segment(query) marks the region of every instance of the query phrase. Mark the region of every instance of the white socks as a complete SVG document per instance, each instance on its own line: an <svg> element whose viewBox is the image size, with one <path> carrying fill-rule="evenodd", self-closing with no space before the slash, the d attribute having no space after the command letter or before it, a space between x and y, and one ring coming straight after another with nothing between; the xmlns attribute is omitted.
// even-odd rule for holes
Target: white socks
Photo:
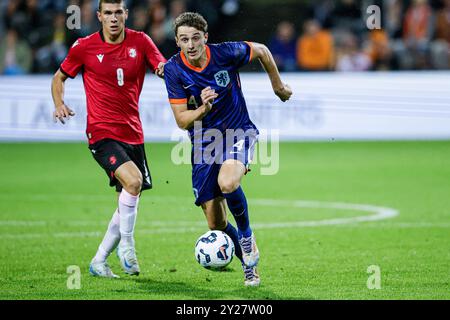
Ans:
<svg viewBox="0 0 450 320"><path fill-rule="evenodd" d="M95 256L92 261L95 262L105 262L110 253L115 249L118 244L120 240L119 219L119 214L117 209L116 209L109 224L107 231L101 243Z"/></svg>
<svg viewBox="0 0 450 320"><path fill-rule="evenodd" d="M139 199L139 195L134 196L129 193L123 188L119 198L119 209L120 223L119 227L121 240L121 245L130 246L134 247L134 229L136 220L137 210Z"/></svg>
<svg viewBox="0 0 450 320"><path fill-rule="evenodd" d="M134 196L130 194L123 188L119 196L119 208L114 213L110 222L107 230L95 256L92 261L97 263L106 261L111 252L115 249L120 242L125 245L134 247L134 230L139 200L139 196Z"/></svg>

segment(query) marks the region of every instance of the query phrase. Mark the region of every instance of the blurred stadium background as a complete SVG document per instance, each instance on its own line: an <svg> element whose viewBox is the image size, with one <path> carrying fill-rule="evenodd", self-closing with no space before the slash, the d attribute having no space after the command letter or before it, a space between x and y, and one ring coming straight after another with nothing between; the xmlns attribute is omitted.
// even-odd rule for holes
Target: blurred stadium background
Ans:
<svg viewBox="0 0 450 320"><path fill-rule="evenodd" d="M243 68L244 87L251 115L260 128L280 130L281 140L323 139L445 139L450 138L450 127L448 122L449 104L450 0L371 0L269 1L221 0L209 1L187 0L127 0L130 14L127 26L148 33L167 58L177 52L171 23L179 13L188 10L198 11L206 17L210 26L210 41L245 40L265 43L271 50L286 80L294 89L294 96L288 104L281 104L272 93L269 83L258 63L249 64ZM85 112L85 99L80 76L67 83L66 100L79 114L66 128L53 124L49 116L53 108L48 81L66 55L69 48L76 39L97 31L100 27L96 17L97 1L2 0L0 6L0 74L0 102L0 140L84 140ZM141 99L141 114L147 141L169 141L176 129L167 101L163 82L150 79L145 84ZM367 23L372 13L366 10L372 5L377 5L381 11L381 29L368 30ZM75 4L80 10L80 29L69 30L66 25L74 13L66 9Z"/></svg>
<svg viewBox="0 0 450 320"><path fill-rule="evenodd" d="M51 78L74 41L100 29L95 16L98 1L0 0L0 169L4 181L0 186L0 289L0 298L13 299L101 299L105 298L178 299L449 299L449 257L450 158L450 0L317 0L210 0L126 0L130 13L128 27L148 33L167 58L177 52L170 25L175 17L184 10L199 11L210 23L210 42L245 40L265 43L272 50L285 81L293 87L294 95L288 103L280 103L273 94L269 81L257 62L244 67L241 79L251 118L267 137L276 130L281 138L278 174L271 176L261 176L259 169L270 164L259 161L245 183L261 249L265 255L260 267L264 285L257 291L244 291L238 264L234 264L231 272L211 273L198 267L192 256L194 241L207 228L200 210L192 205L189 165L177 166L171 159L174 143L186 135L176 127L163 82L149 74L139 103L155 189L142 198L136 233L143 274L138 280L125 278L118 282L103 282L99 279L83 280L82 290L67 290L67 265L78 265L87 278L87 264L95 250L114 208L113 193L106 185L106 177L89 154L84 133L86 120L85 99L81 76L66 82L66 102L78 114L64 126L52 122ZM391 208L399 214L386 221L373 221L364 209L358 213L326 207L331 202L372 205ZM382 290L367 290L367 267L376 264L382 268ZM66 9L71 3L81 7L81 29L68 31ZM381 30L369 30L366 25L368 5L378 5L381 10ZM323 201L324 207L298 207L298 199ZM354 222L327 225L323 220L336 221L337 216ZM117 262L112 258L113 269L118 270Z"/></svg>
<svg viewBox="0 0 450 320"><path fill-rule="evenodd" d="M210 1L188 0L127 0L127 4L130 11L128 26L145 32L150 35L164 54L168 57L177 52L173 39L172 21L179 13L187 10L198 11L209 20L212 42L247 39L268 44L275 54L279 66L282 71L338 70L344 71L387 70L440 70L449 68L450 22L450 0L320 0L316 1L300 0L263 0L259 1L241 0L218 0ZM1 0L0 5L0 74L53 73L65 56L70 45L79 37L85 36L100 29L95 14L98 1L78 0ZM368 15L366 11L369 5L378 5L382 12L382 30L368 30L364 22ZM81 8L81 30L68 30L65 25L67 7L74 4Z"/></svg>

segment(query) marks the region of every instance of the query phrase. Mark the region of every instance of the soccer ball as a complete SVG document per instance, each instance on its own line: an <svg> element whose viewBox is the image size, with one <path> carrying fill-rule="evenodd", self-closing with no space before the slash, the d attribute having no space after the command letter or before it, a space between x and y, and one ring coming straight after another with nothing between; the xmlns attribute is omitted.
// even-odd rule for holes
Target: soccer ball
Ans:
<svg viewBox="0 0 450 320"><path fill-rule="evenodd" d="M207 269L214 270L220 270L227 266L232 260L235 249L233 242L229 236L222 231L214 230L207 232L198 238L195 247L195 257L200 265Z"/></svg>

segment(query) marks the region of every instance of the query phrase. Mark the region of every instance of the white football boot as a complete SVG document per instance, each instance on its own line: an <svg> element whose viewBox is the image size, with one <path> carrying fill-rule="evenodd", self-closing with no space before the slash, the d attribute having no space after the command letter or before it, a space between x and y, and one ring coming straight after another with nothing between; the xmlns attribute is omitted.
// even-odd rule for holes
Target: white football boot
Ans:
<svg viewBox="0 0 450 320"><path fill-rule="evenodd" d="M119 278L119 276L115 275L112 271L110 267L107 263L108 262L91 262L89 268L89 273L94 276L98 277L111 278Z"/></svg>
<svg viewBox="0 0 450 320"><path fill-rule="evenodd" d="M117 255L120 261L123 270L126 274L133 275L139 275L140 271L140 270L136 255L135 248L131 246L122 246L119 244L117 248Z"/></svg>
<svg viewBox="0 0 450 320"><path fill-rule="evenodd" d="M258 264L259 260L259 251L256 244L254 233L249 237L245 238L246 237L242 237L239 241L242 250L243 260L244 264L249 267L254 267Z"/></svg>
<svg viewBox="0 0 450 320"><path fill-rule="evenodd" d="M247 286L255 287L260 285L260 278L258 273L256 267L247 267L246 265L242 264L243 269L245 277L244 280L244 285Z"/></svg>

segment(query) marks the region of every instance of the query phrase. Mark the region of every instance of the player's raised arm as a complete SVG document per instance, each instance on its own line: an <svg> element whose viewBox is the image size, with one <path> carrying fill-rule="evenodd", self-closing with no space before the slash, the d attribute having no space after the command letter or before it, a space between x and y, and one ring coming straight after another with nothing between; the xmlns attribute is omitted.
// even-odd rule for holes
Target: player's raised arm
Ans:
<svg viewBox="0 0 450 320"><path fill-rule="evenodd" d="M64 87L65 81L68 77L58 69L54 76L53 76L51 88L52 95L55 107L53 114L53 118L55 122L58 120L64 124L66 118L67 120L70 116L74 116L75 114L69 107L65 105L64 100Z"/></svg>
<svg viewBox="0 0 450 320"><path fill-rule="evenodd" d="M269 76L273 89L275 93L283 102L288 100L292 94L291 88L286 84L282 82L279 72L274 59L269 49L265 45L258 43L252 42L248 44L252 46L252 59L259 59L263 67Z"/></svg>
<svg viewBox="0 0 450 320"><path fill-rule="evenodd" d="M193 126L194 122L200 120L211 110L214 99L218 97L218 95L214 90L209 87L206 88L201 91L201 97L203 104L198 108L194 110L188 110L187 106L187 102L183 102L177 101L173 99L170 100L171 106L173 112L178 126L182 129L186 130Z"/></svg>

